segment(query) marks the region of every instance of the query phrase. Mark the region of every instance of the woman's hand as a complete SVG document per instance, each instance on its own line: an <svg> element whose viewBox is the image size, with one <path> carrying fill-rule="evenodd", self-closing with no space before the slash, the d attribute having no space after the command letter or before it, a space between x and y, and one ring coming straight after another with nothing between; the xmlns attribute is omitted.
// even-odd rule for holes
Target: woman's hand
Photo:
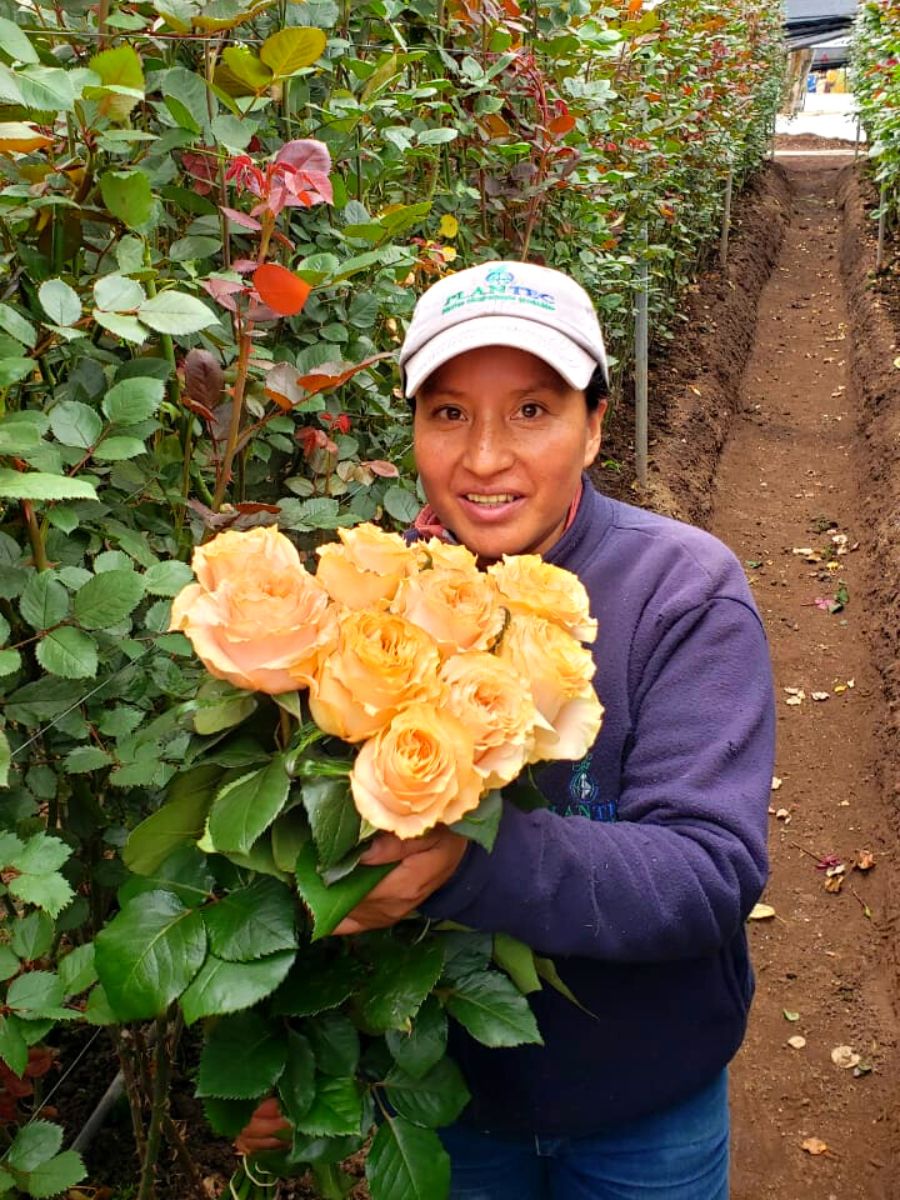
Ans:
<svg viewBox="0 0 900 1200"><path fill-rule="evenodd" d="M421 837L403 840L392 834L381 834L376 837L360 859L365 865L378 865L394 862L398 864L333 931L338 935L355 934L393 925L411 912L450 879L462 860L469 840L442 826L438 826Z"/></svg>
<svg viewBox="0 0 900 1200"><path fill-rule="evenodd" d="M290 1138L291 1125L283 1115L277 1098L271 1097L259 1103L248 1123L234 1141L239 1154L248 1155L262 1151L284 1149Z"/></svg>

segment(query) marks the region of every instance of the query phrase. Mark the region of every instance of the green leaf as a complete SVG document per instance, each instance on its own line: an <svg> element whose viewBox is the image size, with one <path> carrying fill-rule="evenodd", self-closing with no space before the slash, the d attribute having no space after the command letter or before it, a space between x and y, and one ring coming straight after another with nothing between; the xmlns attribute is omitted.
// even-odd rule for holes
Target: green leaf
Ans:
<svg viewBox="0 0 900 1200"><path fill-rule="evenodd" d="M353 1075L357 1069L360 1053L360 1042L357 1030L349 1018L344 1013L330 1012L306 1021L305 1030L313 1048L318 1069L322 1074L338 1077Z"/></svg>
<svg viewBox="0 0 900 1200"><path fill-rule="evenodd" d="M71 848L58 838L39 832L30 837L23 847L21 851L9 857L9 865L23 873L34 874L43 874L56 871L66 863L72 854ZM57 780L55 774L51 770L50 777L52 794L47 799L55 797Z"/></svg>
<svg viewBox="0 0 900 1200"><path fill-rule="evenodd" d="M302 800L310 821L313 837L317 847L319 864L323 868L333 866L358 843L360 832L360 819L354 804L348 780L344 778L319 778L304 782L301 789Z"/></svg>
<svg viewBox="0 0 900 1200"><path fill-rule="evenodd" d="M202 1097L216 1097L228 1099L254 1099L269 1093L285 1069L287 1042L283 1035L276 1035L260 1014L251 1011L226 1017L216 1023L203 1048L199 1068L197 1094Z"/></svg>
<svg viewBox="0 0 900 1200"><path fill-rule="evenodd" d="M66 1150L48 1161L44 1162L29 1172L25 1185L29 1195L37 1200L55 1196L73 1187L84 1179L86 1175L84 1164L79 1154L73 1150Z"/></svg>
<svg viewBox="0 0 900 1200"><path fill-rule="evenodd" d="M498 834L503 811L503 796L499 790L493 790L483 796L477 807L451 826L452 831L480 844L486 851L491 851Z"/></svg>
<svg viewBox="0 0 900 1200"><path fill-rule="evenodd" d="M19 604L19 610L24 620L35 630L42 631L58 624L67 616L69 608L69 597L65 587L53 575L52 571L42 571L31 575L22 594Z"/></svg>
<svg viewBox="0 0 900 1200"><path fill-rule="evenodd" d="M28 1061L28 1046L15 1024L4 1016L0 1016L0 1061L4 1062L14 1074L20 1077L24 1074Z"/></svg>
<svg viewBox="0 0 900 1200"><path fill-rule="evenodd" d="M521 993L528 994L539 991L541 986L536 964L534 951L524 943L505 933L496 933L494 937L493 956L498 965L509 975Z"/></svg>
<svg viewBox="0 0 900 1200"><path fill-rule="evenodd" d="M109 1026L118 1024L117 1017L110 1005L105 991L99 983L90 993L84 1011L85 1021L89 1024L97 1026Z"/></svg>
<svg viewBox="0 0 900 1200"><path fill-rule="evenodd" d="M39 62L39 57L28 37L20 27L12 21L6 18L0 18L0 44L3 48L3 52L13 60L25 64L35 64Z"/></svg>
<svg viewBox="0 0 900 1200"><path fill-rule="evenodd" d="M58 277L44 281L38 290L38 297L44 311L55 324L66 327L70 326L80 319L82 312L81 302L78 295L72 287Z"/></svg>
<svg viewBox="0 0 900 1200"><path fill-rule="evenodd" d="M175 849L187 843L196 842L202 835L214 792L223 772L216 766L204 765L182 774L171 789L169 801L139 824L130 835L123 852L123 859L129 870L140 875L152 875Z"/></svg>
<svg viewBox="0 0 900 1200"><path fill-rule="evenodd" d="M133 436L111 436L100 441L93 452L93 457L98 461L121 461L137 457L147 451L147 447L141 439Z"/></svg>
<svg viewBox="0 0 900 1200"><path fill-rule="evenodd" d="M99 747L91 746L78 747L70 752L63 761L64 768L67 774L76 774L89 773L112 765L114 761L111 754Z"/></svg>
<svg viewBox="0 0 900 1200"><path fill-rule="evenodd" d="M221 1136L233 1139L243 1130L250 1120L256 1106L254 1100L242 1101L225 1100L213 1097L208 1097L203 1100L203 1108L206 1119L213 1131Z"/></svg>
<svg viewBox="0 0 900 1200"><path fill-rule="evenodd" d="M222 53L220 64L216 69L214 77L217 86L229 96L253 95L260 94L272 83L272 73L251 50L244 46L228 46Z"/></svg>
<svg viewBox="0 0 900 1200"><path fill-rule="evenodd" d="M418 146L429 146L445 144L455 140L459 135L458 129L443 127L427 129L419 133L416 138L416 142Z"/></svg>
<svg viewBox="0 0 900 1200"><path fill-rule="evenodd" d="M119 123L124 123L144 92L144 77L140 58L132 46L124 44L114 48L102 51L91 58L88 65L91 71L100 76L104 87L89 87L84 90L86 98L99 100L98 108L100 115Z"/></svg>
<svg viewBox="0 0 900 1200"><path fill-rule="evenodd" d="M26 378L34 372L36 365L36 360L32 358L18 357L11 357L0 360L0 388L6 388Z"/></svg>
<svg viewBox="0 0 900 1200"><path fill-rule="evenodd" d="M398 1067L391 1071L384 1082L388 1100L399 1115L417 1125L433 1128L448 1125L457 1119L471 1097L460 1070L453 1061L444 1057L428 1073L417 1078L408 1074Z"/></svg>
<svg viewBox="0 0 900 1200"><path fill-rule="evenodd" d="M32 962L46 955L52 946L54 935L54 923L46 913L31 913L15 922L12 931L11 946L14 952L25 962Z"/></svg>
<svg viewBox="0 0 900 1200"><path fill-rule="evenodd" d="M14 649L0 650L0 677L11 675L21 668L22 660L20 652Z"/></svg>
<svg viewBox="0 0 900 1200"><path fill-rule="evenodd" d="M69 112L73 110L76 97L73 79L74 74L60 68L54 68L34 65L18 72L16 78L25 106L37 112Z"/></svg>
<svg viewBox="0 0 900 1200"><path fill-rule="evenodd" d="M447 1017L438 1000L433 996L428 996L413 1019L411 1030L388 1030L385 1036L386 1043L393 1058L406 1074L420 1079L445 1055L447 1044Z"/></svg>
<svg viewBox="0 0 900 1200"><path fill-rule="evenodd" d="M371 939L367 948L372 950L371 974L357 994L356 1000L360 1019L367 1031L375 1033L405 1028L439 979L443 968L443 947L437 940L427 938L407 945L390 935Z"/></svg>
<svg viewBox="0 0 900 1200"><path fill-rule="evenodd" d="M169 259L174 262L187 262L210 258L217 254L222 249L222 240L217 237L192 235L173 242L169 250Z"/></svg>
<svg viewBox="0 0 900 1200"><path fill-rule="evenodd" d="M276 78L282 78L293 74L317 61L324 52L327 41L326 35L321 29L310 27L301 28L293 26L278 31L267 38L260 49L259 57Z"/></svg>
<svg viewBox="0 0 900 1200"><path fill-rule="evenodd" d="M0 728L0 787L7 787L9 780L9 774L12 758L11 748L7 737L4 731Z"/></svg>
<svg viewBox="0 0 900 1200"><path fill-rule="evenodd" d="M10 893L25 903L35 905L55 917L69 904L74 894L69 884L62 875L56 872L34 875L20 874L6 884Z"/></svg>
<svg viewBox="0 0 900 1200"><path fill-rule="evenodd" d="M280 870L292 877L300 849L309 840L310 834L307 820L301 807L296 807L282 814L271 827L271 841L273 857Z"/></svg>
<svg viewBox="0 0 900 1200"><path fill-rule="evenodd" d="M94 576L75 593L73 604L74 616L83 627L89 629L100 629L117 624L132 613L144 596L145 587L143 578L135 571L124 569L114 569Z"/></svg>
<svg viewBox="0 0 900 1200"><path fill-rule="evenodd" d="M94 964L94 948L92 942L73 948L58 961L58 975L66 997L77 995L96 982L97 976Z"/></svg>
<svg viewBox="0 0 900 1200"><path fill-rule="evenodd" d="M290 788L290 780L286 772L284 755L275 755L267 766L226 785L216 797L209 818L209 831L214 847L221 852L235 851L239 853L247 853L256 841L278 815L287 801Z"/></svg>
<svg viewBox="0 0 900 1200"><path fill-rule="evenodd" d="M10 983L5 1001L6 1007L16 1015L30 1020L55 1013L62 1006L64 998L63 986L56 974L50 972L38 970L21 975Z"/></svg>
<svg viewBox="0 0 900 1200"><path fill-rule="evenodd" d="M96 642L89 634L70 626L61 626L45 634L37 645L36 654L37 660L49 673L63 678L72 679L94 678L98 668L98 650Z"/></svg>
<svg viewBox="0 0 900 1200"><path fill-rule="evenodd" d="M114 273L96 279L93 288L95 303L100 310L117 312L136 309L146 298L146 293L140 283L122 274Z"/></svg>
<svg viewBox="0 0 900 1200"><path fill-rule="evenodd" d="M22 499L31 501L84 499L96 501L99 499L93 485L84 480L71 478L40 472L20 472L8 469L0 469L0 498Z"/></svg>
<svg viewBox="0 0 900 1200"><path fill-rule="evenodd" d="M144 582L147 592L153 595L172 597L176 596L183 588L192 582L194 577L191 569L187 564L173 560L159 563L148 569L144 576Z"/></svg>
<svg viewBox="0 0 900 1200"><path fill-rule="evenodd" d="M35 346L37 338L37 332L34 326L9 305L5 303L0 303L0 327L17 341L31 349Z"/></svg>
<svg viewBox="0 0 900 1200"><path fill-rule="evenodd" d="M62 1128L45 1120L35 1120L19 1130L12 1145L5 1156L5 1163L16 1171L30 1172L58 1153L62 1144L63 1136Z"/></svg>
<svg viewBox="0 0 900 1200"><path fill-rule="evenodd" d="M126 315L107 313L95 308L92 312L93 319L102 327L124 340L141 344L149 337L149 331L135 317Z"/></svg>
<svg viewBox="0 0 900 1200"><path fill-rule="evenodd" d="M233 962L246 963L275 952L293 950L297 943L295 928L295 904L291 891L273 878L260 878L247 887L233 890L203 912L212 951L220 958Z"/></svg>
<svg viewBox="0 0 900 1200"><path fill-rule="evenodd" d="M422 1129L400 1117L387 1119L377 1131L366 1160L366 1175L372 1200L395 1200L400 1196L405 1200L437 1200L449 1196L450 1180L450 1160L437 1135L431 1130Z"/></svg>
<svg viewBox="0 0 900 1200"><path fill-rule="evenodd" d="M143 376L123 380L114 385L106 394L102 402L102 410L110 422L122 426L126 426L139 423L155 417L165 393L165 382L161 379ZM160 567L183 568L183 564L173 562L157 564Z"/></svg>
<svg viewBox="0 0 900 1200"><path fill-rule="evenodd" d="M99 178L102 197L108 211L129 228L137 228L145 224L150 216L152 205L152 193L150 180L146 173L140 170L129 171L107 171Z"/></svg>
<svg viewBox="0 0 900 1200"><path fill-rule="evenodd" d="M394 863L378 866L358 866L351 873L328 887L322 880L317 869L317 853L313 842L308 842L301 850L295 867L298 892L313 917L313 941L329 935L340 922L372 889L383 878L394 868Z"/></svg>
<svg viewBox="0 0 900 1200"><path fill-rule="evenodd" d="M19 456L31 454L41 446L41 438L40 431L35 425L21 421L11 420L7 417L0 426L0 454L11 456Z"/></svg>
<svg viewBox="0 0 900 1200"><path fill-rule="evenodd" d="M305 947L303 954L271 1002L271 1011L276 1014L299 1017L316 1015L339 1006L351 995L360 978L362 968L354 959L346 955L334 956L330 947L323 943L316 947Z"/></svg>
<svg viewBox="0 0 900 1200"><path fill-rule="evenodd" d="M187 908L170 892L158 891L142 895L129 902L95 938L96 967L110 1004L120 1020L138 1020L162 1015L170 1003L183 993L202 965L206 951L206 935L200 912Z"/></svg>
<svg viewBox="0 0 900 1200"><path fill-rule="evenodd" d="M295 958L295 951L291 950L261 958L252 962L227 962L209 954L197 975L183 994L180 1001L186 1022L190 1024L203 1017L231 1013L250 1007L274 991L285 978Z"/></svg>
<svg viewBox="0 0 900 1200"><path fill-rule="evenodd" d="M286 1066L277 1086L282 1107L288 1119L295 1125L308 1113L316 1094L315 1077L315 1058L309 1041L298 1033L288 1030L286 1035L287 1041L287 1051Z"/></svg>
<svg viewBox="0 0 900 1200"><path fill-rule="evenodd" d="M554 961L549 958L535 956L535 964L538 975L547 982L557 991L586 1014L596 1019L596 1014L592 1012L582 1004L561 977Z"/></svg>
<svg viewBox="0 0 900 1200"><path fill-rule="evenodd" d="M395 520L403 524L410 525L415 519L421 506L416 496L410 491L400 485L394 484L386 490L383 500L384 507Z"/></svg>
<svg viewBox="0 0 900 1200"><path fill-rule="evenodd" d="M172 290L166 290L145 301L138 309L138 318L157 332L184 336L218 324L218 316L202 301L190 295Z"/></svg>
<svg viewBox="0 0 900 1200"><path fill-rule="evenodd" d="M495 972L480 972L462 976L456 980L445 1001L446 1009L478 1042L491 1047L509 1047L524 1044L543 1044L532 1012L528 1003L510 979Z"/></svg>
<svg viewBox="0 0 900 1200"><path fill-rule="evenodd" d="M94 409L78 401L63 401L56 405L49 414L50 427L54 436L61 444L82 449L89 449L98 440L102 432L103 422Z"/></svg>
<svg viewBox="0 0 900 1200"><path fill-rule="evenodd" d="M359 1134L362 1121L362 1094L354 1078L318 1076L315 1098L305 1115L295 1123L297 1131L310 1136L325 1137Z"/></svg>

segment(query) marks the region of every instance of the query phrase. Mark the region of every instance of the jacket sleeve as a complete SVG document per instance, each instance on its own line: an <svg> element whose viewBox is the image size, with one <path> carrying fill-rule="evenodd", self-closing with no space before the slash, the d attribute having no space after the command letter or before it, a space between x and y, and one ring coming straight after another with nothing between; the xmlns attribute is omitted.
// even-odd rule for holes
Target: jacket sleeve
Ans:
<svg viewBox="0 0 900 1200"><path fill-rule="evenodd" d="M425 915L451 919L481 930L509 932L543 954L582 956L624 962L656 962L711 954L732 939L761 892L766 876L767 815L774 755L774 710L768 649L757 614L739 600L718 597L680 616L637 664L630 735L622 766L618 821L607 823L561 816L548 809L524 813L507 803L492 853L472 844L453 878L423 905Z"/></svg>

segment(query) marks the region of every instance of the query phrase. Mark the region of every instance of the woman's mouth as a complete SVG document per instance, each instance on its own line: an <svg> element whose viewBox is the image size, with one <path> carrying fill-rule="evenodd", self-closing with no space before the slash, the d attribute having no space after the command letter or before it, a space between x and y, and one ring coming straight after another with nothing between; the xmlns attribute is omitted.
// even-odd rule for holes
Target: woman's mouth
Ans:
<svg viewBox="0 0 900 1200"><path fill-rule="evenodd" d="M519 498L516 494L504 492L506 493L487 494L479 493L466 493L463 498L470 503L483 507L496 507L508 504L513 502Z"/></svg>

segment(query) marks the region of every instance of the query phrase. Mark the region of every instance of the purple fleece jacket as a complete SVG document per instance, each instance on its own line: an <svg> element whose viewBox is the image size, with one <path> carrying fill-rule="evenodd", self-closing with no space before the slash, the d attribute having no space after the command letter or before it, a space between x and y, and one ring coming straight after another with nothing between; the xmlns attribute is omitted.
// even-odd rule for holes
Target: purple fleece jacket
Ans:
<svg viewBox="0 0 900 1200"><path fill-rule="evenodd" d="M741 1043L753 987L743 923L765 884L767 812L774 756L774 707L767 643L742 569L730 550L702 530L603 497L587 481L576 519L545 558L582 578L599 622L596 687L607 713L593 750L582 763L556 763L540 772L537 780L551 806L527 814L507 804L492 854L472 844L453 878L422 907L424 913L486 931L505 931L555 960L560 973L588 1014L549 987L531 997L545 1046L487 1050L456 1027L450 1045L474 1096L462 1120L492 1131L580 1135L660 1110L689 1096L719 1073Z"/></svg>

